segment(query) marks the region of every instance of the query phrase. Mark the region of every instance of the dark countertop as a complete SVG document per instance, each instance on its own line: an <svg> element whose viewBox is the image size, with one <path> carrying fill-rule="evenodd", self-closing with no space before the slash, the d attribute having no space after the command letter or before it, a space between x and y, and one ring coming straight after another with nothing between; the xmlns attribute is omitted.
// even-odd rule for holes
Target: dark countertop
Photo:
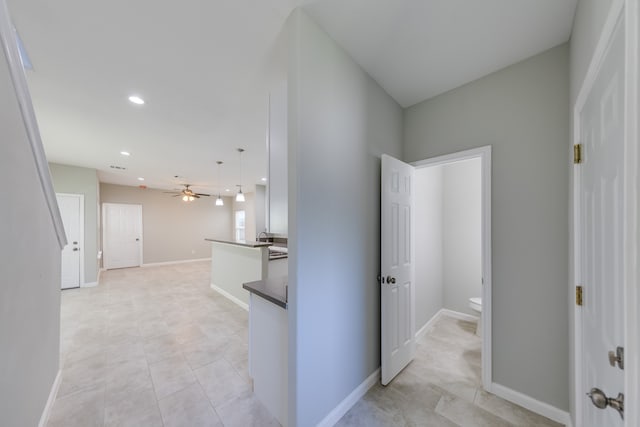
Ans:
<svg viewBox="0 0 640 427"><path fill-rule="evenodd" d="M252 248L263 247L271 246L273 244L268 242L246 241L235 241L206 238L203 240L214 242L227 244Z"/></svg>
<svg viewBox="0 0 640 427"><path fill-rule="evenodd" d="M287 291L286 287L287 283L287 277L271 278L263 280L245 283L242 285L244 289L261 297L287 310Z"/></svg>

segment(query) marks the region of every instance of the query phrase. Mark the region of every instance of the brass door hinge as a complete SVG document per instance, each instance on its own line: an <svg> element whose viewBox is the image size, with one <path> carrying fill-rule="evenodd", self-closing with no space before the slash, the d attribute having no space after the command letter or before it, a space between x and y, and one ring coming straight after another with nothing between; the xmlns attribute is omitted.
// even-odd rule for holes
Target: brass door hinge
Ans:
<svg viewBox="0 0 640 427"><path fill-rule="evenodd" d="M577 287L576 285L576 305L581 306L583 305L583 290L582 286L578 285Z"/></svg>
<svg viewBox="0 0 640 427"><path fill-rule="evenodd" d="M582 144L575 144L573 147L574 154L574 158L573 160L574 164L578 164L582 163Z"/></svg>

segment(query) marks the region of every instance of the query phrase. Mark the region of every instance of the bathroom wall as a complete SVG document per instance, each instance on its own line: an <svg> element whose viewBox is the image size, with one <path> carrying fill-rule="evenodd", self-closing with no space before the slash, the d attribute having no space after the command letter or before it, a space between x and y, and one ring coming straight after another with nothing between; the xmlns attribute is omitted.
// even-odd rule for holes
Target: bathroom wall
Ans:
<svg viewBox="0 0 640 427"><path fill-rule="evenodd" d="M469 308L468 303L469 298L481 296L482 287L481 282L482 270L481 229L481 162L479 158L443 165L442 191L443 257L443 307L455 311L474 315L478 313Z"/></svg>
<svg viewBox="0 0 640 427"><path fill-rule="evenodd" d="M482 253L481 248L481 160L478 158L445 165L417 168L415 178L416 186L415 209L415 247L416 261L415 266L416 300L416 331L420 330L440 309L444 308L463 313L478 315L468 307L468 298L481 296Z"/></svg>
<svg viewBox="0 0 640 427"><path fill-rule="evenodd" d="M442 215L443 189L443 166L434 166L426 168L418 168L415 172L415 250L415 319L416 331L420 330L443 306L443 219Z"/></svg>

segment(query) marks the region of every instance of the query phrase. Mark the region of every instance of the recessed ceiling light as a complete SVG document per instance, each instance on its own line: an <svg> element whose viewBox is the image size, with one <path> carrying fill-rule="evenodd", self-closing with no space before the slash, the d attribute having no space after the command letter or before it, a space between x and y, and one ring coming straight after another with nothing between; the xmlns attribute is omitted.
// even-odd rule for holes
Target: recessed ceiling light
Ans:
<svg viewBox="0 0 640 427"><path fill-rule="evenodd" d="M230 189L226 188L228 189L225 189L226 192L230 192Z"/></svg>
<svg viewBox="0 0 640 427"><path fill-rule="evenodd" d="M130 153L126 151L121 151L120 154L124 156L130 156Z"/></svg>
<svg viewBox="0 0 640 427"><path fill-rule="evenodd" d="M265 182L268 180L266 179L268 178L264 177L260 179L262 180L261 181Z"/></svg>
<svg viewBox="0 0 640 427"><path fill-rule="evenodd" d="M136 178L140 181L144 181L144 179L145 178L141 177Z"/></svg>
<svg viewBox="0 0 640 427"><path fill-rule="evenodd" d="M143 105L145 102L141 97L133 95L134 96L129 96L129 101L135 104L139 105Z"/></svg>

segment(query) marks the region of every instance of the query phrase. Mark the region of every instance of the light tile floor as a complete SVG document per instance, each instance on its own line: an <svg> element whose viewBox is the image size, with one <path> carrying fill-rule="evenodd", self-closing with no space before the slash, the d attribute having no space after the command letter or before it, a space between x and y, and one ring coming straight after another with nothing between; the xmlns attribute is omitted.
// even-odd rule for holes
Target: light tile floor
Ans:
<svg viewBox="0 0 640 427"><path fill-rule="evenodd" d="M561 425L481 390L481 339L475 335L475 323L467 322L442 315L424 336L417 343L416 357L386 388L376 384L338 423L338 427L417 426L442 427L501 427L505 426L554 427Z"/></svg>
<svg viewBox="0 0 640 427"><path fill-rule="evenodd" d="M247 312L210 289L210 262L197 262L168 266L104 271L97 287L62 291L61 313L61 347L62 381L48 424L52 427L129 426L189 426L279 426L277 422L252 396L248 375Z"/></svg>
<svg viewBox="0 0 640 427"><path fill-rule="evenodd" d="M209 288L210 262L198 262L168 266L115 270L103 272L99 287L62 291L61 324L61 345L62 381L49 421L50 427L130 426L134 427L157 426L279 426L277 422L251 394L247 368L247 312ZM444 317L418 342L416 359L387 387L375 386L343 417L337 426L492 426L559 426L551 421L482 391L480 387L480 340L473 334L475 325Z"/></svg>

